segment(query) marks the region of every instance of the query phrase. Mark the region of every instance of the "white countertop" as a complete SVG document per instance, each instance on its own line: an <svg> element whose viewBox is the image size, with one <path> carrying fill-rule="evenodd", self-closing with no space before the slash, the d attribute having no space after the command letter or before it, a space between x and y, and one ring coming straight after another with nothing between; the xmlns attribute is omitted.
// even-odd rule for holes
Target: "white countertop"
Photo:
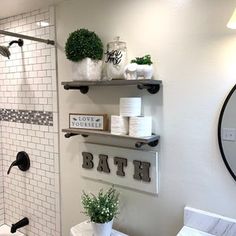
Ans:
<svg viewBox="0 0 236 236"><path fill-rule="evenodd" d="M214 235L203 232L186 226L185 225L177 235L178 236L214 236Z"/></svg>

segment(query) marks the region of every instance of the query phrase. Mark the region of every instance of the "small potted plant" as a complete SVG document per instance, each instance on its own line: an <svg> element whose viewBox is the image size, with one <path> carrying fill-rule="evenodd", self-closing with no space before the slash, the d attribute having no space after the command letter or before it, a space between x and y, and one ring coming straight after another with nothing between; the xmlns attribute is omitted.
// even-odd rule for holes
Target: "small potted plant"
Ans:
<svg viewBox="0 0 236 236"><path fill-rule="evenodd" d="M89 217L90 218L93 230L94 236L109 236L111 235L113 220L118 214L119 200L119 193L112 187L105 192L101 189L99 192L97 196L93 194L88 194L84 192L83 191L82 198L82 204L84 209L83 213Z"/></svg>
<svg viewBox="0 0 236 236"><path fill-rule="evenodd" d="M153 75L153 67L152 65L153 63L150 55L146 55L142 57L136 57L135 59L131 60L131 63L126 66L125 71L125 78L130 80L135 79L141 78L144 79L151 79Z"/></svg>
<svg viewBox="0 0 236 236"><path fill-rule="evenodd" d="M70 34L65 46L65 50L67 58L72 61L72 65L73 79L76 80L100 80L101 78L102 68L103 46L101 39L93 32L86 29L80 29L75 31Z"/></svg>

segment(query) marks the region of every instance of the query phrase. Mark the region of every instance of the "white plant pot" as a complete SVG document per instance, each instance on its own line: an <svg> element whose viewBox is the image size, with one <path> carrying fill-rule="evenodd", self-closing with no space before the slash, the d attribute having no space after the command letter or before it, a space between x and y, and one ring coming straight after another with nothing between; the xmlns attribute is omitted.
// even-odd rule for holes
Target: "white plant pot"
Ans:
<svg viewBox="0 0 236 236"><path fill-rule="evenodd" d="M129 63L125 68L125 70L124 75L127 80L145 79L151 79L153 75L153 66L151 65L139 65L135 63Z"/></svg>
<svg viewBox="0 0 236 236"><path fill-rule="evenodd" d="M111 236L113 221L112 219L111 221L103 224L92 222L91 221L93 232L93 236Z"/></svg>
<svg viewBox="0 0 236 236"><path fill-rule="evenodd" d="M147 79L151 79L153 75L153 66L151 65L137 65L137 75L138 79L140 76L142 80L142 78Z"/></svg>
<svg viewBox="0 0 236 236"><path fill-rule="evenodd" d="M89 81L96 81L101 80L102 70L102 61L100 60L93 60L89 58L86 58L78 62L72 62L72 78L73 80L84 81L84 80Z"/></svg>

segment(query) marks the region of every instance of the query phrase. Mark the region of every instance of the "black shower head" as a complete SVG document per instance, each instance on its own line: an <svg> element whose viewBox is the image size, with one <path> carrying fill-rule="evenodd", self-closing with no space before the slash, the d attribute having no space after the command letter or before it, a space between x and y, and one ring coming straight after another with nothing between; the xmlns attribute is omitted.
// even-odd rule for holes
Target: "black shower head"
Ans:
<svg viewBox="0 0 236 236"><path fill-rule="evenodd" d="M8 44L10 45L6 47L7 46L0 46L0 54L3 56L8 58L9 60L10 58L11 53L10 53L9 49L13 44L17 43L18 45L18 46L22 47L24 43L22 39L17 39L19 40L12 41Z"/></svg>
<svg viewBox="0 0 236 236"><path fill-rule="evenodd" d="M9 47L1 46L0 47L0 54L3 56L8 58L9 60L10 58L10 56L11 54L9 50Z"/></svg>

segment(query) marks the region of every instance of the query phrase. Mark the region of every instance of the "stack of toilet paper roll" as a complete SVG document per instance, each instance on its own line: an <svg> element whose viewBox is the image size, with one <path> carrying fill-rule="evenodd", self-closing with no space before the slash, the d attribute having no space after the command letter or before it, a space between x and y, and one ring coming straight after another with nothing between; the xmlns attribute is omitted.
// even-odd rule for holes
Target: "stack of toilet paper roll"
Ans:
<svg viewBox="0 0 236 236"><path fill-rule="evenodd" d="M113 115L111 117L111 133L114 134L121 135L125 135L129 134L131 136L138 137L151 136L152 132L152 118L149 116L141 116L141 97L128 97L126 98L120 98L120 114L119 116Z"/></svg>
<svg viewBox="0 0 236 236"><path fill-rule="evenodd" d="M141 97L129 97L127 98L120 98L120 116L127 117L140 116L141 114Z"/></svg>
<svg viewBox="0 0 236 236"><path fill-rule="evenodd" d="M129 135L131 136L138 137L147 136L151 136L152 132L152 118L149 116L144 116L142 117L130 117L129 122Z"/></svg>
<svg viewBox="0 0 236 236"><path fill-rule="evenodd" d="M111 117L111 133L113 134L122 135L126 135L128 134L129 126L128 117L125 117L113 115Z"/></svg>

